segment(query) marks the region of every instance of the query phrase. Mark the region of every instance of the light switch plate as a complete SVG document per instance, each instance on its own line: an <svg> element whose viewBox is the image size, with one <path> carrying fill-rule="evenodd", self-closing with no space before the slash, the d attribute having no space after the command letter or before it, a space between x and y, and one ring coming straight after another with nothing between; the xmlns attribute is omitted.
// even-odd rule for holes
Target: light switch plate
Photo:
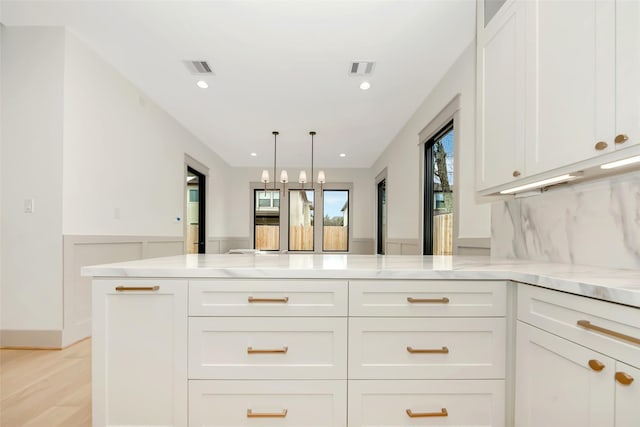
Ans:
<svg viewBox="0 0 640 427"><path fill-rule="evenodd" d="M24 202L24 213L34 213L34 199L25 199Z"/></svg>

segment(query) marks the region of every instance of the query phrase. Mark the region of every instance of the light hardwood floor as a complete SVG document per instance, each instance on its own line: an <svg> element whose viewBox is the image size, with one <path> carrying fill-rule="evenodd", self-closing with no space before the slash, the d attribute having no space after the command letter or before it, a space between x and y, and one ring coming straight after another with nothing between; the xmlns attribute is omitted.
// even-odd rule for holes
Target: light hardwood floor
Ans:
<svg viewBox="0 0 640 427"><path fill-rule="evenodd" d="M23 426L40 427L67 426L91 426L91 339L86 339L62 350L16 350L6 349L0 350L0 426L5 427Z"/></svg>

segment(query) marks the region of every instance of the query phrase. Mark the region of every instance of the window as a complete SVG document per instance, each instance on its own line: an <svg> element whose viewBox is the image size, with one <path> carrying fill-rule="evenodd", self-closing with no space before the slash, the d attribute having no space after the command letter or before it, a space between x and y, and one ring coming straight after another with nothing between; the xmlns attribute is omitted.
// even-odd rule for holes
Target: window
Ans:
<svg viewBox="0 0 640 427"><path fill-rule="evenodd" d="M280 248L280 222L279 191L261 190L254 190L255 209L254 210L254 248L261 250L268 250L278 251Z"/></svg>
<svg viewBox="0 0 640 427"><path fill-rule="evenodd" d="M424 227L424 237L423 254L428 255L451 255L453 251L453 215L454 193L454 130L452 120L425 143Z"/></svg>
<svg viewBox="0 0 640 427"><path fill-rule="evenodd" d="M323 190L323 251L348 251L349 223L349 190Z"/></svg>
<svg viewBox="0 0 640 427"><path fill-rule="evenodd" d="M289 190L289 251L314 251L314 199L315 191L311 190Z"/></svg>
<svg viewBox="0 0 640 427"><path fill-rule="evenodd" d="M197 203L198 201L198 189L190 189L189 192L189 202L193 202Z"/></svg>
<svg viewBox="0 0 640 427"><path fill-rule="evenodd" d="M322 191L317 184L315 189L307 185L305 189L296 183L288 184L285 189L264 188L263 183L251 183L251 208L253 249L268 251L310 252L349 252L351 234L350 227L352 222L350 193L353 185L349 183L340 183L324 184Z"/></svg>

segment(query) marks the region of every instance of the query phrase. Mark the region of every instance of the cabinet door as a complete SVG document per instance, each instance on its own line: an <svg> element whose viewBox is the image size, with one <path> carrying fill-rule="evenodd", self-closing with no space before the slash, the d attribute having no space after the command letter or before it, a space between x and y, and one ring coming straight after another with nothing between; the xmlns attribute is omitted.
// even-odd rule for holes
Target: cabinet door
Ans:
<svg viewBox="0 0 640 427"><path fill-rule="evenodd" d="M558 0L554 1L527 1L527 75L526 162L525 167L528 175L539 173L588 159L612 150L615 124L615 4L611 1L587 0ZM594 147L599 140L607 143L606 148L599 150Z"/></svg>
<svg viewBox="0 0 640 427"><path fill-rule="evenodd" d="M565 427L612 426L614 422L614 383L615 361L591 350L526 324L519 321L517 326L516 371L516 426L561 426ZM597 362L603 365L600 372L589 366L591 360L597 370Z"/></svg>
<svg viewBox="0 0 640 427"><path fill-rule="evenodd" d="M640 143L640 2L632 0L617 0L616 5L616 142L616 148L624 148L630 145Z"/></svg>
<svg viewBox="0 0 640 427"><path fill-rule="evenodd" d="M637 427L640 420L640 369L635 368L625 364L618 362L616 366L616 373L620 372L627 375L621 378L620 381L616 381L615 402L615 427Z"/></svg>
<svg viewBox="0 0 640 427"><path fill-rule="evenodd" d="M187 281L169 281L131 280L127 281L95 280L93 284L93 331L92 346L93 368L93 426L120 425L171 426L187 426Z"/></svg>
<svg viewBox="0 0 640 427"><path fill-rule="evenodd" d="M478 123L477 177L478 189L482 190L506 183L523 173L524 115L524 66L525 62L524 29L524 2L516 1L498 13L487 29L478 33L477 71Z"/></svg>

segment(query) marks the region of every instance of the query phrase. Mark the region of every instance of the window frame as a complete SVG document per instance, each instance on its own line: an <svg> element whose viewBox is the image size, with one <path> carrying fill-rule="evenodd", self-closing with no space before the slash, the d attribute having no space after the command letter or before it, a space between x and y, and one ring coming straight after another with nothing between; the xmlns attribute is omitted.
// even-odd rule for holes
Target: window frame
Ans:
<svg viewBox="0 0 640 427"><path fill-rule="evenodd" d="M280 199L280 224L279 251L272 250L267 252L274 253L305 253L309 254L314 253L348 253L348 251L323 251L323 227L316 227L318 218L324 218L324 198L323 190L349 190L349 208L348 219L349 223L348 238L348 247L350 251L353 246L353 242L354 190L353 182L334 182L321 185L316 183L313 185L314 195L314 251L288 251L289 237L289 209L288 190L312 190L311 184L287 183L284 189L282 184L276 185L276 190L281 190ZM250 213L250 221L249 228L250 232L249 241L253 249L255 249L255 201L254 190L265 190L265 184L260 182L250 182L250 201L249 205ZM273 191L273 183L269 183L266 189L268 191ZM286 205L286 209L282 209L282 205ZM281 225L286 223L287 227ZM283 194L288 195L283 198Z"/></svg>
<svg viewBox="0 0 640 427"><path fill-rule="evenodd" d="M351 218L352 212L351 195L352 191L348 189L322 188L322 219L321 242L321 252L326 253L349 253L351 240L350 236L351 232ZM325 192L328 191L336 191L347 192L347 207L348 211L347 222L347 250L325 250L324 243L324 210Z"/></svg>

